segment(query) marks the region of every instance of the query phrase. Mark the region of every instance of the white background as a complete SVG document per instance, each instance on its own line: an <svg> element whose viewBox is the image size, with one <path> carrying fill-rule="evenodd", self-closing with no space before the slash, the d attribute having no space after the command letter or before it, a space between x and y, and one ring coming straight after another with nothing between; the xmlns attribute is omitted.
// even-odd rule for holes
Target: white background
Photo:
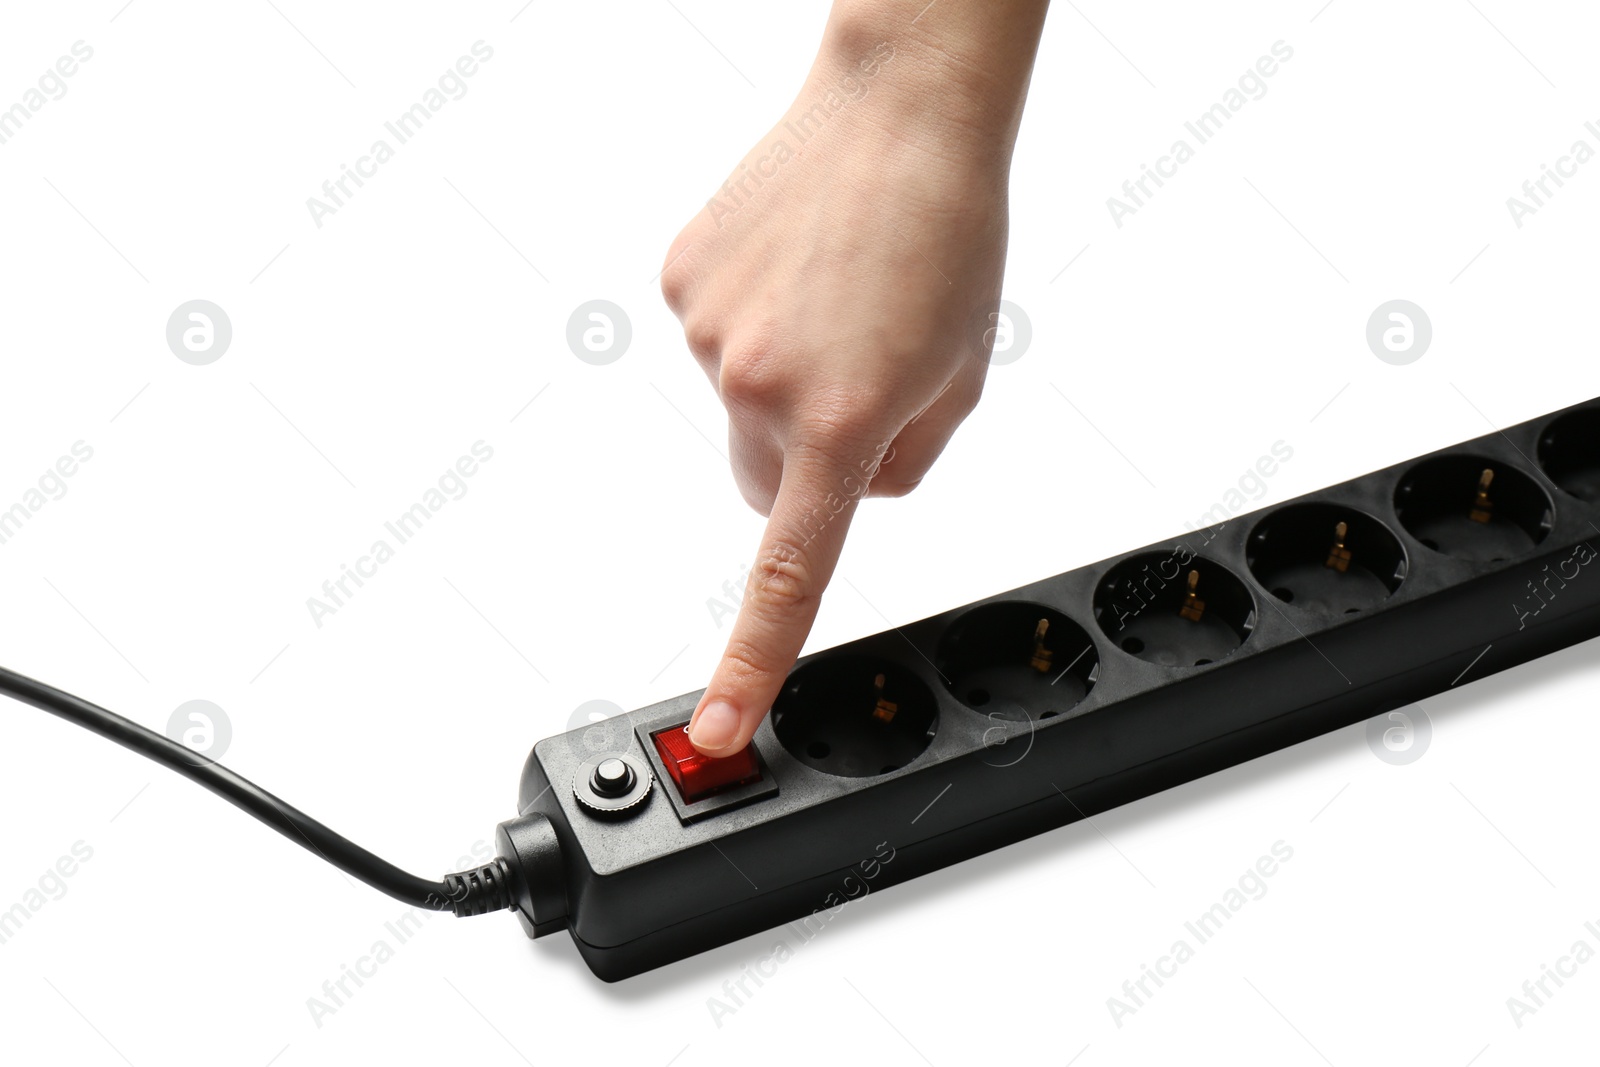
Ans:
<svg viewBox="0 0 1600 1067"><path fill-rule="evenodd" d="M452 867L508 815L525 751L592 699L632 708L703 686L725 636L705 604L749 563L760 529L726 472L723 416L653 282L670 239L790 100L810 62L826 6L651 0L604 4L338 5L99 0L93 4L7 6L0 34L0 107L16 102L79 39L95 54L0 152L4 375L0 398L0 509L12 505L79 439L95 454L0 552L0 661L161 728L182 701L214 700L233 724L225 762L387 858L426 874ZM1425 701L1433 742L1410 766L1380 762L1359 726L854 903L718 1026L707 1003L774 943L763 934L614 987L591 978L564 935L527 942L511 917L432 920L320 1027L306 1005L404 911L176 776L30 708L5 707L0 910L18 902L78 840L94 854L0 951L0 1055L9 1061L127 1064L405 1062L786 1063L1175 1062L1201 1055L1272 1064L1573 1062L1591 1057L1600 962L1589 964L1519 1029L1505 1002L1600 920L1600 865L1593 852L1594 644ZM1032 318L1031 349L991 374L985 400L917 494L863 507L810 646L819 649L1176 533L1216 503L1276 441L1294 448L1258 507L1600 394L1592 332L1599 161L1517 229L1505 201L1600 119L1595 13L1584 5L1348 0L1208 5L1084 2L1052 10L1016 157L1007 295ZM1116 228L1105 203L1281 39L1295 56L1148 206ZM319 230L304 205L481 38L495 54L426 128ZM1268 888L1120 1028L1106 1004L1279 839L1295 849ZM427 527L319 629L305 603L481 439L495 454ZM1400 297L1432 316L1434 345L1409 367L1380 363L1363 339L1369 313ZM567 316L594 297L625 307L635 335L623 359L591 367L566 349ZM172 309L201 297L231 316L233 345L209 367L180 363L163 336Z"/></svg>

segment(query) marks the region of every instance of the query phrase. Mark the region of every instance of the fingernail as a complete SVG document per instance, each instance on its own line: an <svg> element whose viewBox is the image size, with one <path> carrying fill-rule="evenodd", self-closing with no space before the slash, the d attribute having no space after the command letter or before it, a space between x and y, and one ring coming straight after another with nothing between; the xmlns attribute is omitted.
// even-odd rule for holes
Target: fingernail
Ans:
<svg viewBox="0 0 1600 1067"><path fill-rule="evenodd" d="M699 748L713 750L725 748L735 739L740 723L739 714L733 706L724 702L715 702L705 706L695 720L690 731L690 741Z"/></svg>

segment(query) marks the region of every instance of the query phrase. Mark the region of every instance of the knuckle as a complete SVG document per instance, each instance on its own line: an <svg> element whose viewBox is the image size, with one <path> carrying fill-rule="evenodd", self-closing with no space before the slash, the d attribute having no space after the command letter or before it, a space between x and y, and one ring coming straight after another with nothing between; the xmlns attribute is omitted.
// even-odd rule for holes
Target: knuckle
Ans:
<svg viewBox="0 0 1600 1067"><path fill-rule="evenodd" d="M872 495L883 497L903 497L910 494L922 484L922 477L908 479L883 478L873 482L871 488Z"/></svg>
<svg viewBox="0 0 1600 1067"><path fill-rule="evenodd" d="M694 357L698 360L705 361L717 359L721 351L722 333L720 325L714 317L701 313L689 313L684 320L684 335L687 346Z"/></svg>
<svg viewBox="0 0 1600 1067"><path fill-rule="evenodd" d="M784 381L768 360L746 348L741 348L738 353L724 358L719 373L718 388L725 405L736 408L759 409L770 408L787 392Z"/></svg>
<svg viewBox="0 0 1600 1067"><path fill-rule="evenodd" d="M693 274L687 261L690 257L686 255L690 246L682 233L668 250L659 280L662 296L669 309L681 316L688 305L693 281Z"/></svg>
<svg viewBox="0 0 1600 1067"><path fill-rule="evenodd" d="M688 291L688 280L674 265L670 265L663 270L660 279L660 290L666 306L676 314L681 313L686 303Z"/></svg>
<svg viewBox="0 0 1600 1067"><path fill-rule="evenodd" d="M984 380L981 376L971 381L957 386L952 389L954 396L953 402L960 418L964 418L972 413L978 405L982 397L984 389Z"/></svg>
<svg viewBox="0 0 1600 1067"><path fill-rule="evenodd" d="M730 641L723 654L721 672L725 676L731 676L735 682L747 684L785 673L790 665L780 663L766 650L747 640L736 637Z"/></svg>
<svg viewBox="0 0 1600 1067"><path fill-rule="evenodd" d="M829 439L852 451L859 451L858 446L868 443L882 422L877 405L869 401L834 406L830 414Z"/></svg>
<svg viewBox="0 0 1600 1067"><path fill-rule="evenodd" d="M747 596L753 607L770 615L787 616L799 613L813 604L819 598L814 586L814 573L805 549L787 541L775 541L768 544L751 575Z"/></svg>
<svg viewBox="0 0 1600 1067"><path fill-rule="evenodd" d="M867 450L883 421L879 406L872 397L858 394L846 397L818 397L809 404L806 411L797 417L794 426L794 443L797 448L813 451L821 458L838 464L850 459L853 454Z"/></svg>
<svg viewBox="0 0 1600 1067"><path fill-rule="evenodd" d="M788 450L803 462L827 472L830 482L840 482L847 478L850 485L860 482L870 482L881 473L888 447L877 430L878 421L859 413L841 413L828 416L813 416L798 428Z"/></svg>

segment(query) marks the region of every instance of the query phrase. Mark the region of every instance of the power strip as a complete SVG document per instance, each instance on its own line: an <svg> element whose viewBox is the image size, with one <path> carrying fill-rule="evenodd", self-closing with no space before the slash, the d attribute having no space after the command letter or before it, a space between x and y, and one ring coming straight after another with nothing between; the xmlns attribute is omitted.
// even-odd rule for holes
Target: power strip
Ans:
<svg viewBox="0 0 1600 1067"><path fill-rule="evenodd" d="M1600 634L1600 405L1600 399L1294 500L804 658L744 756L710 762L695 756L682 731L701 695L693 692L537 743L522 774L518 817L500 825L497 837L518 913L530 937L567 929L592 971L614 981L789 921L806 922L847 900L1407 704Z"/></svg>
<svg viewBox="0 0 1600 1067"><path fill-rule="evenodd" d="M487 864L434 879L408 874L205 755L84 699L0 666L0 693L95 732L196 782L351 876L415 907L473 916L514 909L531 938L566 929L597 976L615 981L785 922L818 925L848 900L1429 696L1600 634L1600 399L1334 487L802 659L746 751L719 761L698 756L683 731L701 695L694 692L538 743L523 769L518 816L496 828L497 855Z"/></svg>

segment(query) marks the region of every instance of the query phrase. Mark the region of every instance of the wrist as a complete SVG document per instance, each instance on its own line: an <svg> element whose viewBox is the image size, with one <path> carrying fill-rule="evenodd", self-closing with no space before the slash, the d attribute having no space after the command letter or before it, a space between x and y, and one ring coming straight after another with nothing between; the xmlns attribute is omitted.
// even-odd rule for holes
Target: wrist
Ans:
<svg viewBox="0 0 1600 1067"><path fill-rule="evenodd" d="M833 90L837 100L876 98L864 109L893 133L910 132L964 156L1008 165L1021 117L1047 0L999 0L942 10L922 0L836 0L809 80L811 92Z"/></svg>

